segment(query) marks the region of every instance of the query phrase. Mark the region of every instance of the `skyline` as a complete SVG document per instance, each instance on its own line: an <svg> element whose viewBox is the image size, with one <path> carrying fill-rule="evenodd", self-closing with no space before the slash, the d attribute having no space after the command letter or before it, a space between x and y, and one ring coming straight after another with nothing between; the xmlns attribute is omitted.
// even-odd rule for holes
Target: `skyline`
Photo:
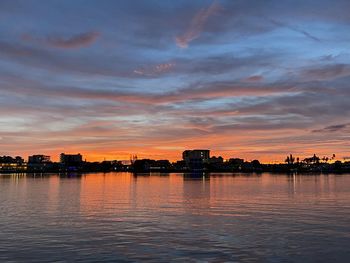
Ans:
<svg viewBox="0 0 350 263"><path fill-rule="evenodd" d="M106 172L132 172L134 175L154 172L159 173L170 173L174 172L185 173L189 173L197 177L202 177L204 172L208 176L214 172L226 173L231 174L236 172L249 174L254 173L264 173L268 172L277 173L285 173L291 175L317 173L323 174L336 173L348 173L350 170L350 161L343 162L336 159L334 155L330 157L321 157L316 155L303 159L291 154L283 161L278 163L262 163L258 160L246 160L235 157L225 159L220 156L212 156L209 149L193 149L183 151L181 159L172 162L167 159L157 160L147 158L143 159L139 159L135 155L126 162L122 160L105 160L101 162L90 162L84 158L81 154L71 154L61 153L58 162L53 162L50 156L44 155L33 155L28 157L28 162L19 156L14 157L8 156L0 156L0 171L4 173L27 173L31 174L58 173L63 173Z"/></svg>
<svg viewBox="0 0 350 263"><path fill-rule="evenodd" d="M256 159L266 162L283 159L290 153L304 158L312 155L331 156L334 152L339 159L349 156L349 100L350 66L349 62L350 34L349 1L306 1L171 1L48 1L1 1L0 6L0 144L0 155L17 155L26 156L39 152L56 157L62 152L79 152L89 160L117 159L126 160L132 153L144 158L177 160L182 150L198 148L211 149L213 155L221 155L225 158L235 156L250 160Z"/></svg>
<svg viewBox="0 0 350 263"><path fill-rule="evenodd" d="M27 156L21 156L17 154L12 156L6 155L0 155L0 159L4 157L7 161L4 163L11 162L29 163L31 159L35 160L39 160L44 159L44 163L49 162L62 162L62 156L74 156L80 158L82 162L105 162L103 161L112 162L121 162L124 164L129 164L137 160L153 160L148 156L139 157L136 153L135 155L130 155L128 159L120 160L122 159L108 159L104 158L103 160L89 160L83 155L79 152L74 153L70 152L69 153L65 152L66 153L60 153L59 156L52 156L40 153L33 153ZM349 163L349 157L338 158L335 153L331 156L319 156L315 153L311 156L310 156L303 159L298 156L293 156L293 154L286 155L284 159L278 160L271 162L262 162L262 164L282 164L292 162L317 162L314 160L317 160L328 164L338 162L342 162ZM162 159L154 160L155 161L170 161L175 163L184 159L184 154L187 152L197 151L204 152L208 152L209 159L213 157L213 160L222 159L222 161L227 162L231 159L232 160L241 160L247 162L261 161L257 159L242 159L241 156L235 156L223 157L221 153L212 155L210 149L188 149L179 153L179 158L174 160L169 159L164 155Z"/></svg>

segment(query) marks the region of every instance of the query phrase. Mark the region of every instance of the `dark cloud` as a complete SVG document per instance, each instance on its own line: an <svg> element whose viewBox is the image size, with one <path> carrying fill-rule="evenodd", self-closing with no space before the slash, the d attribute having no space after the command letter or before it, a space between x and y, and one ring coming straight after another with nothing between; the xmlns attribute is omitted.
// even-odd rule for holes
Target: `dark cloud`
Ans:
<svg viewBox="0 0 350 263"><path fill-rule="evenodd" d="M299 28L295 26L290 25L286 23L272 19L268 19L269 21L275 25L288 28L289 29L296 32L300 33L310 39L315 41L320 42L321 40L317 37L304 30Z"/></svg>
<svg viewBox="0 0 350 263"><path fill-rule="evenodd" d="M302 77L309 79L316 80L329 80L337 78L342 77L350 76L350 65L348 64L329 64L327 65L314 67L306 69L302 72Z"/></svg>
<svg viewBox="0 0 350 263"><path fill-rule="evenodd" d="M0 42L0 57L3 57L32 69L34 68L46 70L56 74L59 72L67 74L80 74L89 75L93 74L100 75L122 77L131 77L133 69L132 65L136 63L133 58L129 58L123 54L111 57L105 54L98 59L90 54L84 54L78 57L66 55L62 50L56 52L52 50L36 46L30 46L22 44L5 42Z"/></svg>
<svg viewBox="0 0 350 263"><path fill-rule="evenodd" d="M26 34L22 35L22 39L26 41L35 42L41 44L45 44L52 47L59 48L68 49L72 49L84 47L88 46L94 43L100 35L100 33L95 31L91 31L89 32L83 33L71 36L66 38L55 36L51 36L44 38L40 38L32 36L28 34Z"/></svg>
<svg viewBox="0 0 350 263"><path fill-rule="evenodd" d="M255 76L251 76L245 79L245 81L252 82L259 82L263 80L264 78L263 76L259 75L253 75Z"/></svg>
<svg viewBox="0 0 350 263"><path fill-rule="evenodd" d="M218 81L217 82L197 83L192 84L187 87L179 89L175 91L153 93L147 92L131 91L127 91L123 89L89 89L81 87L49 85L47 86L34 82L32 84L28 83L24 86L13 85L13 83L4 83L0 88L3 92L14 93L30 96L66 97L70 98L113 101L125 101L133 103L150 104L164 104L195 100L208 100L218 98L256 95L267 95L283 93L289 93L297 91L294 87L286 85L267 85L263 86L257 85L250 85L232 82Z"/></svg>
<svg viewBox="0 0 350 263"><path fill-rule="evenodd" d="M321 129L315 130L312 131L317 133L319 132L330 133L341 131L342 131L349 127L350 124L348 123L344 123L346 124L342 124L327 126Z"/></svg>

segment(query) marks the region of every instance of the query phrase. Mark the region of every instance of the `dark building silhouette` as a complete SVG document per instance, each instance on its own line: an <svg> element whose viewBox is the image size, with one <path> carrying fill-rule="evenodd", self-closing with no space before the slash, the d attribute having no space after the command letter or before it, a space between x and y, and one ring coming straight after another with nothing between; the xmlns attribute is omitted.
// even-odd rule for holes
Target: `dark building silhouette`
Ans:
<svg viewBox="0 0 350 263"><path fill-rule="evenodd" d="M102 170L105 171L116 171L121 170L123 169L123 165L121 161L113 160L111 161L104 161L101 163L100 164Z"/></svg>
<svg viewBox="0 0 350 263"><path fill-rule="evenodd" d="M225 161L224 160L220 155L219 157L213 156L214 157L210 157L209 162L211 164L221 164Z"/></svg>
<svg viewBox="0 0 350 263"><path fill-rule="evenodd" d="M151 168L155 163L156 162L155 160L147 159L138 159L140 160L135 160L133 163L133 168L134 172L149 172Z"/></svg>
<svg viewBox="0 0 350 263"><path fill-rule="evenodd" d="M77 163L79 164L83 162L83 159L81 154L69 154L61 153L60 156L60 162L64 164L72 164Z"/></svg>
<svg viewBox="0 0 350 263"><path fill-rule="evenodd" d="M151 167L152 170L167 170L172 169L172 164L168 161L170 160L157 160Z"/></svg>
<svg viewBox="0 0 350 263"><path fill-rule="evenodd" d="M28 163L36 164L49 163L51 162L51 160L50 156L44 155L33 155L28 157Z"/></svg>
<svg viewBox="0 0 350 263"><path fill-rule="evenodd" d="M44 155L33 155L28 157L28 171L33 172L43 172L47 171L52 170L54 166L52 162L51 161L50 156Z"/></svg>
<svg viewBox="0 0 350 263"><path fill-rule="evenodd" d="M160 160L144 159L140 159L135 161L134 161L132 166L135 173L136 172L142 172L159 171L170 170L173 168L171 163L167 160Z"/></svg>
<svg viewBox="0 0 350 263"><path fill-rule="evenodd" d="M1 157L0 158L0 171L10 172L14 171L18 172L22 172L27 170L27 164L25 163L23 158L19 156L14 157L14 158L10 156L3 156Z"/></svg>
<svg viewBox="0 0 350 263"><path fill-rule="evenodd" d="M64 169L70 171L74 171L81 170L83 165L83 158L81 154L80 153L76 154L69 154L61 153L60 156L60 162Z"/></svg>
<svg viewBox="0 0 350 263"><path fill-rule="evenodd" d="M228 164L231 170L240 171L242 168L244 164L244 159L238 158L231 158L228 160Z"/></svg>
<svg viewBox="0 0 350 263"><path fill-rule="evenodd" d="M184 160L179 160L181 161L177 161L172 164L174 169L178 171L181 171L186 170L186 164Z"/></svg>
<svg viewBox="0 0 350 263"><path fill-rule="evenodd" d="M187 150L183 152L183 160L185 161L186 167L192 170L200 170L205 168L205 165L209 163L210 157L210 150L194 149L196 150Z"/></svg>
<svg viewBox="0 0 350 263"><path fill-rule="evenodd" d="M16 163L21 164L19 163L24 163L24 159L22 157L18 156L14 157L14 158L10 156L4 156L0 157L0 162L3 163Z"/></svg>
<svg viewBox="0 0 350 263"><path fill-rule="evenodd" d="M210 157L209 162L208 168L211 170L216 170L218 171L223 170L227 167L225 167L224 159L220 156L219 157L213 156L214 157Z"/></svg>

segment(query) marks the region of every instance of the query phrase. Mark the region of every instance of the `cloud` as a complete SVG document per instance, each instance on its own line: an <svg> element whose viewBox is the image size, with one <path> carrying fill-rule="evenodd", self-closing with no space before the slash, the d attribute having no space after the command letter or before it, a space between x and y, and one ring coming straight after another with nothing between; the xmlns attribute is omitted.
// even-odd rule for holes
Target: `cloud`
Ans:
<svg viewBox="0 0 350 263"><path fill-rule="evenodd" d="M140 77L156 78L163 74L169 73L173 75L184 75L188 76L192 75L196 76L201 75L201 79L208 79L215 75L230 73L230 79L234 79L241 80L245 82L258 82L264 80L264 77L255 74L263 69L268 70L273 67L277 63L281 56L280 52L276 52L272 53L267 51L257 50L248 55L234 55L229 52L220 53L215 55L203 56L194 59L183 57L175 57L169 61L157 64L153 64L135 68L133 72L135 76ZM251 76L243 80L241 74Z"/></svg>
<svg viewBox="0 0 350 263"><path fill-rule="evenodd" d="M301 153L334 151L347 157L350 146L346 134L350 127L345 127L349 115L350 77L348 50L349 0L338 0L336 6L331 0L320 0L315 7L314 1L246 1L242 0L213 2L207 1L142 1L136 5L129 1L104 1L97 6L91 2L82 11L78 5L43 3L39 8L27 2L10 1L15 8L1 8L0 13L5 14L0 32L3 39L0 43L0 119L8 125L0 125L1 147L4 151L13 150L14 154L32 153L33 149L50 153L66 149L79 149L95 156L107 153L113 156L116 151L151 154L163 152L165 157L175 147L208 147L214 149L233 148L238 156L260 158L257 153L272 153L276 156L291 150ZM178 50L201 42L206 44L197 49ZM103 41L97 33L85 29L103 29ZM17 33L34 32L19 41ZM46 23L40 23L37 17L43 17ZM79 48L79 52L65 52ZM312 133L317 129L323 132Z"/></svg>
<svg viewBox="0 0 350 263"><path fill-rule="evenodd" d="M328 133L342 131L349 127L350 125L349 123L344 123L346 124L342 124L327 126L321 129L311 131L316 133L320 132L322 133L323 132Z"/></svg>
<svg viewBox="0 0 350 263"><path fill-rule="evenodd" d="M45 87L47 86L31 86L29 90L27 85L26 87L20 86L15 86L6 84L2 85L0 90L4 92L30 95L37 96L37 95L49 97L64 97L80 99L115 101L121 102L126 101L133 103L149 104L151 105L173 103L194 100L206 100L223 97L232 96L261 95L290 92L288 90L273 86L269 87L265 87L241 86L228 83L211 83L196 87L191 86L175 91L159 93L139 92L131 92L119 90L93 89L86 89L81 87L65 86Z"/></svg>
<svg viewBox="0 0 350 263"><path fill-rule="evenodd" d="M131 66L128 65L134 63L133 58L128 57L124 54L112 56L106 55L99 55L98 57L88 53L84 53L77 57L78 56L63 55L55 50L46 49L39 46L26 45L23 43L18 43L4 42L0 41L0 56L8 58L9 60L28 67L31 70L35 68L43 69L51 72L56 75L59 72L67 74L102 75L107 76L130 77L133 75ZM130 67L130 72L128 68L128 67Z"/></svg>
<svg viewBox="0 0 350 263"><path fill-rule="evenodd" d="M263 80L264 78L263 76L259 75L255 75L251 76L245 79L245 81L250 82L259 82Z"/></svg>
<svg viewBox="0 0 350 263"><path fill-rule="evenodd" d="M319 80L326 80L337 79L335 78L350 76L350 65L346 64L329 64L327 65L309 68L304 70L304 71L301 76L308 78L306 79Z"/></svg>
<svg viewBox="0 0 350 263"><path fill-rule="evenodd" d="M287 28L291 30L302 34L308 38L314 41L320 42L321 40L317 37L304 30L292 25L290 25L286 23L279 21L278 21L274 19L268 19L272 24L283 27Z"/></svg>
<svg viewBox="0 0 350 263"><path fill-rule="evenodd" d="M176 64L174 63L169 63L171 62L167 63L158 64L154 66L144 67L136 69L134 71L135 74L145 76L157 76L161 74L169 72Z"/></svg>
<svg viewBox="0 0 350 263"><path fill-rule="evenodd" d="M50 36L46 38L37 38L32 36L28 34L24 34L22 37L23 40L44 43L49 46L57 48L68 49L72 49L84 47L88 46L95 42L100 35L100 33L96 31L89 31L91 32L87 32L76 35L66 38L54 36Z"/></svg>
<svg viewBox="0 0 350 263"><path fill-rule="evenodd" d="M176 43L178 47L183 48L187 48L189 43L194 40L198 38L202 32L205 25L207 21L210 17L218 12L220 8L220 6L217 1L215 1L207 8L202 8L193 18L188 28L184 34L176 37Z"/></svg>

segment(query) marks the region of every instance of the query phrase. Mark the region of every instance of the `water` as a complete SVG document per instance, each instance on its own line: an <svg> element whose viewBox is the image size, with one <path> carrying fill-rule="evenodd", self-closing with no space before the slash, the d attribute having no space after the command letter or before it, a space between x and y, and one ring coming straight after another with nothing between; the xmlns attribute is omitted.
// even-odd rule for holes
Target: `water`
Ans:
<svg viewBox="0 0 350 263"><path fill-rule="evenodd" d="M323 175L293 176L265 174L261 175L228 175L212 174L209 179L185 177L181 174L138 176L126 173L92 174L72 177L46 176L32 176L0 175L0 262L135 262L139 261L162 262L350 262L350 175Z"/></svg>

